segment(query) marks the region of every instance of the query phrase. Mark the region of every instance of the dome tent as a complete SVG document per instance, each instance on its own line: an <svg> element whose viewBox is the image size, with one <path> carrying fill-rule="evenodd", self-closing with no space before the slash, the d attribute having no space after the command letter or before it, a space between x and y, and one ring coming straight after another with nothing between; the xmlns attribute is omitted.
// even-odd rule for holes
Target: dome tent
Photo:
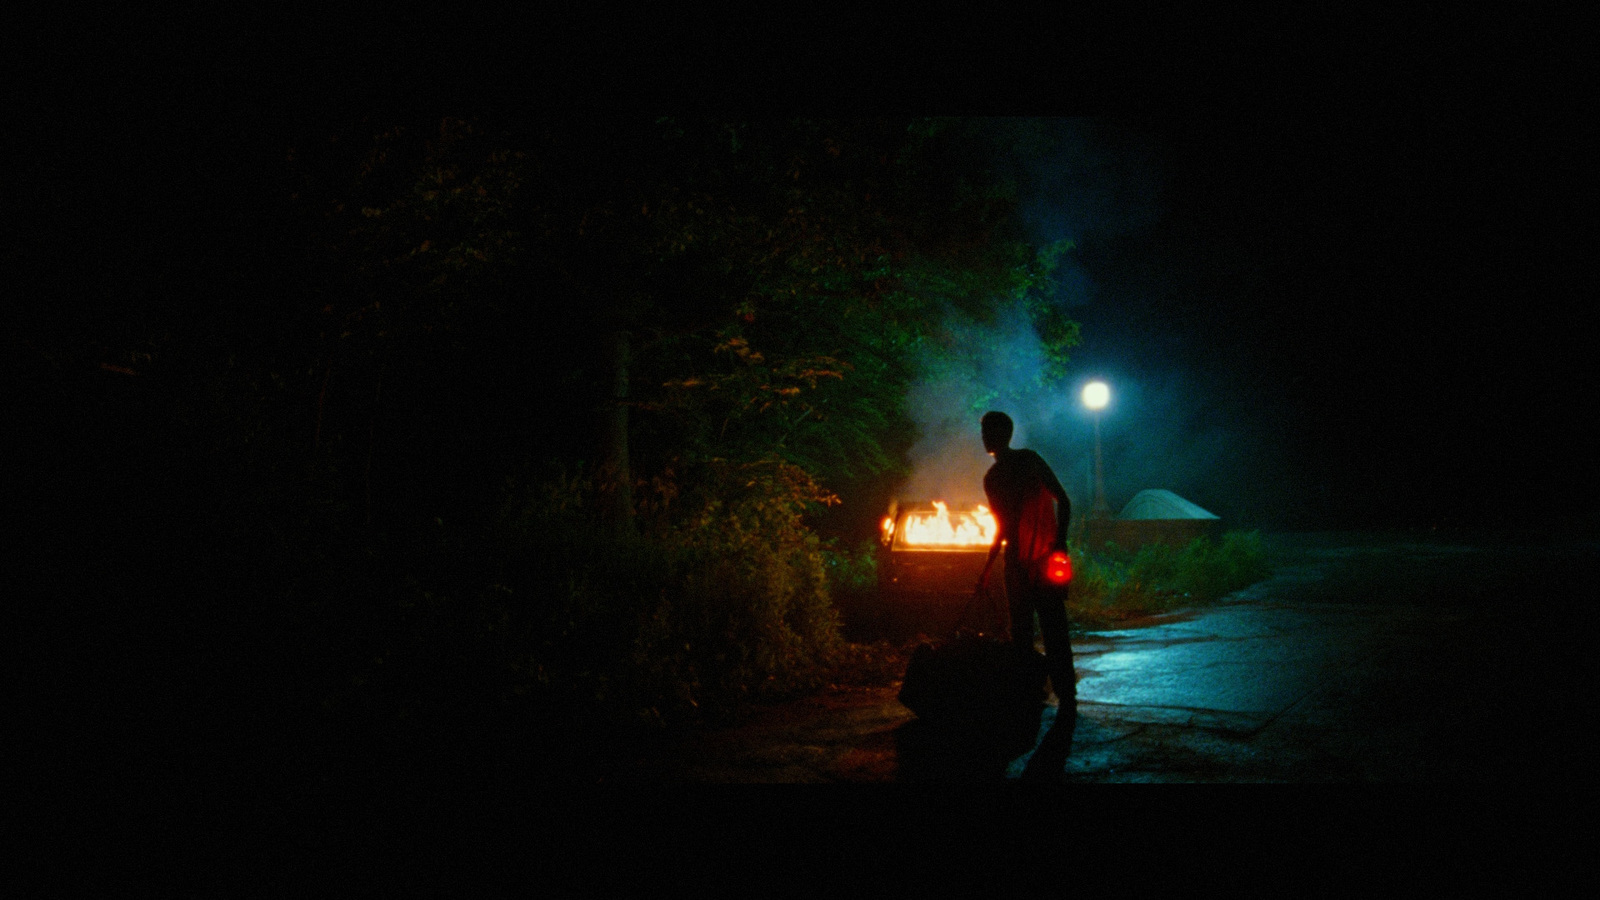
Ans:
<svg viewBox="0 0 1600 900"><path fill-rule="evenodd" d="M1082 541L1090 548L1097 549L1112 542L1124 550L1135 550L1147 544L1158 543L1180 548L1201 537L1216 538L1220 532L1221 518L1168 490L1148 489L1139 492L1123 509L1120 515L1112 519L1090 520L1083 522Z"/></svg>
<svg viewBox="0 0 1600 900"><path fill-rule="evenodd" d="M1122 520L1218 519L1219 517L1168 490L1160 489L1149 489L1138 492L1117 517Z"/></svg>

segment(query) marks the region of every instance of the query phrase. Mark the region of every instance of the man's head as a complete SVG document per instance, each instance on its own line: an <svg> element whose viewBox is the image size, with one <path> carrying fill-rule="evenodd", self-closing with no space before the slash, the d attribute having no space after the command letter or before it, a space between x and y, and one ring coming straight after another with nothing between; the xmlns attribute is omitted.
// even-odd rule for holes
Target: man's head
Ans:
<svg viewBox="0 0 1600 900"><path fill-rule="evenodd" d="M1011 418L1003 412L989 411L981 419L982 440L986 451L992 455L1009 446L1014 430L1014 424Z"/></svg>

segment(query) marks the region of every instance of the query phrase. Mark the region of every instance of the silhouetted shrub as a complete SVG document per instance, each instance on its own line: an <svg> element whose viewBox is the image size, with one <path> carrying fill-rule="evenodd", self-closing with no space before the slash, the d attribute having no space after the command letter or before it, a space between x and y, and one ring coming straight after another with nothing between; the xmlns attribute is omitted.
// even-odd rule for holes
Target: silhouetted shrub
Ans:
<svg viewBox="0 0 1600 900"><path fill-rule="evenodd" d="M593 512L598 489L593 479L561 473L535 483L505 517L497 539L503 557L499 604L524 625L519 645L507 663L521 679L520 690L564 694L615 714L652 720L726 714L746 700L788 695L818 686L844 650L820 541L799 520L814 487L804 473L777 460L754 464L712 463L697 472L695 487L673 497L630 534L604 527Z"/></svg>

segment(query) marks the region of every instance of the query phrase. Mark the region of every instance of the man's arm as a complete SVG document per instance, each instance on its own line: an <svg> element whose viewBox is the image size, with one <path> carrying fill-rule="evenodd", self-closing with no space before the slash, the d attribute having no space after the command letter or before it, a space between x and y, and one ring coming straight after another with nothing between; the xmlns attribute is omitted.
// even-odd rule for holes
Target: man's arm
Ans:
<svg viewBox="0 0 1600 900"><path fill-rule="evenodd" d="M1065 549L1071 513L1070 501L1067 494L1050 467L1042 458L1038 456L1041 480L1045 488L1056 498L1056 516L1057 520L1056 541L1059 548Z"/></svg>
<svg viewBox="0 0 1600 900"><path fill-rule="evenodd" d="M982 592L987 591L990 571L993 563L1000 552L1002 543L998 533L992 544L984 566L977 583L977 591Z"/></svg>
<svg viewBox="0 0 1600 900"><path fill-rule="evenodd" d="M993 564L1001 550L1004 537L1005 524L1001 518L1000 507L991 488L988 475L985 475L985 495L990 510L996 521L996 533L991 545L986 561L977 583L977 590L981 593L987 591L990 572Z"/></svg>

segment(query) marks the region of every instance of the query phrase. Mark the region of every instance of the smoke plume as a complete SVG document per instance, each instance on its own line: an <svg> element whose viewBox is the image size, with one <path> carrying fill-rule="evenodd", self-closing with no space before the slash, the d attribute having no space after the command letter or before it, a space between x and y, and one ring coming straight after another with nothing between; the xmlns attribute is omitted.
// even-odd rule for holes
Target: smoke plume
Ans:
<svg viewBox="0 0 1600 900"><path fill-rule="evenodd" d="M1176 278L1171 273L1145 272L1137 282L1102 284L1077 255L1069 254L1052 280L1051 299L1083 325L1083 344L1073 352L1073 370L1062 383L1039 385L1043 348L1022 308L1004 307L986 324L949 312L943 325L953 339L949 349L924 361L924 378L911 390L907 404L920 433L911 455L915 473L899 490L901 498L982 502L982 476L992 462L982 448L978 420L988 408L1007 412L1017 424L1012 446L1034 448L1050 463L1072 499L1075 515L1087 511L1093 502L1094 420L1079 398L1083 385L1096 377L1110 384L1113 400L1100 414L1106 497L1114 511L1146 487L1169 489L1236 524L1252 525L1275 501L1284 478L1273 434L1240 412L1247 390L1213 369L1197 368L1168 351L1183 338L1183 309L1159 308L1170 299L1140 295ZM996 122L996 169L1013 177L1021 190L1021 210L1035 244L1136 235L1158 220L1157 177L1149 152L1132 139L1080 121L1022 122Z"/></svg>

